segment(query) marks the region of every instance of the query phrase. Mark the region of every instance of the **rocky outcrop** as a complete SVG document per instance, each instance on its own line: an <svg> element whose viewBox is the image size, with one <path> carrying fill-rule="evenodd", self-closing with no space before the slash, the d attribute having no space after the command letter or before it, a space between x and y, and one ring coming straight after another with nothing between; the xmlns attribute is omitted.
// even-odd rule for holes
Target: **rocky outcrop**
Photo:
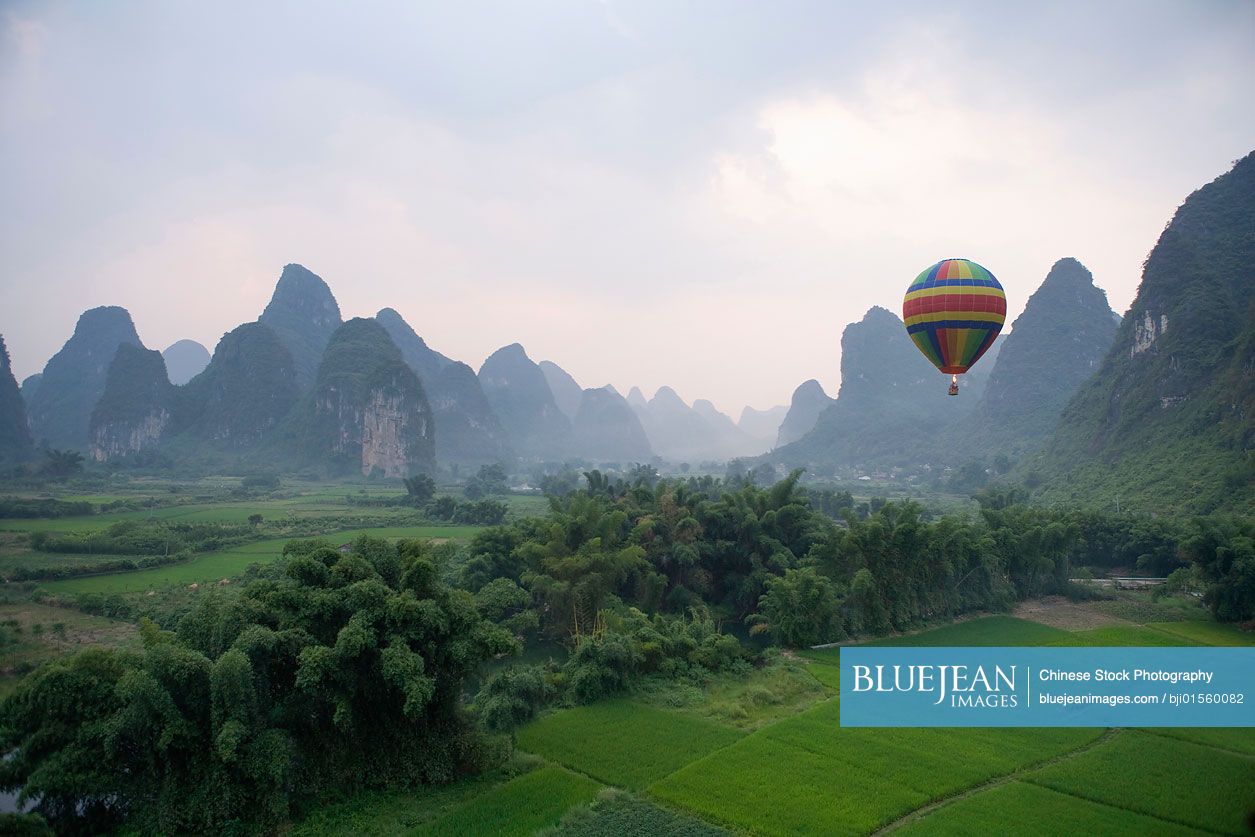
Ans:
<svg viewBox="0 0 1255 837"><path fill-rule="evenodd" d="M11 370L10 357L2 336L0 336L0 467L8 466L28 459L32 455L33 441L29 427L23 398Z"/></svg>
<svg viewBox="0 0 1255 837"><path fill-rule="evenodd" d="M1149 310L1142 312L1141 319L1135 319L1133 341L1130 351L1130 356L1138 354L1149 349L1160 335L1167 331L1168 323L1168 318L1166 314L1161 314L1157 319Z"/></svg>
<svg viewBox="0 0 1255 837"><path fill-rule="evenodd" d="M509 435L514 450L525 459L560 460L570 452L572 424L556 403L541 368L529 358L521 345L515 343L498 350L486 359L477 375L489 403Z"/></svg>
<svg viewBox="0 0 1255 837"><path fill-rule="evenodd" d="M89 427L93 409L104 391L109 368L120 345L143 348L130 316L124 308L109 306L90 309L80 316L73 334L60 351L48 361L38 385L31 395L28 412L34 438L52 448L89 450Z"/></svg>
<svg viewBox="0 0 1255 837"><path fill-rule="evenodd" d="M176 342L162 352L170 382L175 385L184 385L205 369L211 359L209 351L201 344L192 340L184 339Z"/></svg>
<svg viewBox="0 0 1255 837"><path fill-rule="evenodd" d="M638 417L624 398L610 387L587 389L582 392L581 402L573 423L573 447L575 455L597 463L615 463L646 462L653 456L649 441Z"/></svg>
<svg viewBox="0 0 1255 837"><path fill-rule="evenodd" d="M239 326L220 339L209 366L183 388L179 401L177 432L189 439L208 443L216 449L241 452L257 446L292 410L298 399L295 365L291 354L270 326L255 322Z"/></svg>
<svg viewBox="0 0 1255 837"><path fill-rule="evenodd" d="M544 375L557 405L569 419L574 420L583 400L584 390L573 377L558 365L548 360L543 360L538 364Z"/></svg>
<svg viewBox="0 0 1255 837"><path fill-rule="evenodd" d="M119 347L109 368L104 392L93 410L90 423L90 456L98 462L113 460L157 447L163 440L170 425L175 402L175 391L168 379L165 364L161 353L124 344Z"/></svg>
<svg viewBox="0 0 1255 837"><path fill-rule="evenodd" d="M508 435L492 409L473 370L466 364L454 361L428 346L424 341L394 309L384 308L374 318L385 329L407 364L418 377L432 409L435 429L435 456L438 463L478 465L509 462L513 457Z"/></svg>
<svg viewBox="0 0 1255 837"><path fill-rule="evenodd" d="M810 379L797 387L793 394L788 411L778 430L777 446L784 446L801 438L813 429L821 413L836 401L827 395L817 380Z"/></svg>
<svg viewBox="0 0 1255 837"><path fill-rule="evenodd" d="M328 345L311 392L298 423L304 428L298 453L303 460L325 467L330 475L362 474L401 477L435 470L433 414L420 382L382 326L372 319L353 318L335 331Z"/></svg>
<svg viewBox="0 0 1255 837"><path fill-rule="evenodd" d="M325 349L331 336L342 323L340 310L334 296L325 282L318 276L299 264L290 264L285 266L271 299L258 320L272 328L294 360L298 386L305 390L313 381Z"/></svg>

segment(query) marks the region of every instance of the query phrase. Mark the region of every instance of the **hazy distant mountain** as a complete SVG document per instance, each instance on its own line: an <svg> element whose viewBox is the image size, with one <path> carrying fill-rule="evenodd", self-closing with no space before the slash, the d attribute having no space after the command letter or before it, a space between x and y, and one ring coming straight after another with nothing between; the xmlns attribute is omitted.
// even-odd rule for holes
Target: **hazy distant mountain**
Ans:
<svg viewBox="0 0 1255 837"><path fill-rule="evenodd" d="M196 341L185 339L176 342L163 351L162 355L170 383L177 385L185 384L202 371L210 363L211 356L208 350Z"/></svg>
<svg viewBox="0 0 1255 837"><path fill-rule="evenodd" d="M241 451L257 445L293 408L299 395L293 358L272 328L260 322L242 324L220 340L206 369L182 388L175 431L191 440L206 442L219 449Z"/></svg>
<svg viewBox="0 0 1255 837"><path fill-rule="evenodd" d="M974 404L970 386L958 397L947 396L948 380L913 345L900 318L884 308L872 307L860 322L847 326L842 335L841 386L835 403L821 413L814 428L800 439L773 451L772 459L790 465L824 464L884 467L919 464L930 457L938 434L970 412Z"/></svg>
<svg viewBox="0 0 1255 837"><path fill-rule="evenodd" d="M624 398L610 387L583 390L580 406L573 421L572 448L576 455L595 462L645 462L652 458L653 453L647 436L636 414Z"/></svg>
<svg viewBox="0 0 1255 837"><path fill-rule="evenodd" d="M0 336L0 467L6 466L26 460L32 454L33 442L28 423L24 402L17 383L12 373L10 358L2 336Z"/></svg>
<svg viewBox="0 0 1255 837"><path fill-rule="evenodd" d="M697 462L707 458L712 446L712 429L706 420L685 403L673 389L663 385L643 407L634 407L650 442L653 451L664 458L679 462Z"/></svg>
<svg viewBox="0 0 1255 837"><path fill-rule="evenodd" d="M760 410L747 406L743 409L737 425L742 432L753 439L758 443L762 443L762 451L766 451L775 445L779 429L789 410L788 406L778 405L764 410Z"/></svg>
<svg viewBox="0 0 1255 837"><path fill-rule="evenodd" d="M583 398L584 390L572 376L555 363L544 359L538 364L544 375L554 397L555 402L567 417L573 420L578 412Z"/></svg>
<svg viewBox="0 0 1255 837"><path fill-rule="evenodd" d="M786 415L778 429L777 446L784 446L801 438L814 427L821 413L836 401L825 393L817 380L811 379L798 386L794 392Z"/></svg>
<svg viewBox="0 0 1255 837"><path fill-rule="evenodd" d="M1025 471L1047 480L1045 499L1113 506L1118 498L1125 508L1203 512L1223 508L1249 513L1255 506L1255 472L1251 452L1255 445L1255 256L1255 152L1238 161L1232 170L1187 197L1147 258L1139 291L1098 370L1069 402L1041 457Z"/></svg>
<svg viewBox="0 0 1255 837"><path fill-rule="evenodd" d="M38 385L32 393L28 407L28 414L35 439L51 447L87 450L89 446L89 426L92 410L103 392L109 367L120 345L125 344L143 348L129 314L124 308L110 306L91 309L80 315L73 334L60 351L48 361Z"/></svg>
<svg viewBox="0 0 1255 837"><path fill-rule="evenodd" d="M515 456L509 435L494 412L473 369L464 363L454 361L440 372L429 391L429 402L432 406L436 429L436 456L439 463L463 463L473 465L500 463L509 463Z"/></svg>
<svg viewBox="0 0 1255 837"><path fill-rule="evenodd" d="M154 448L161 442L171 422L176 400L175 389L168 379L167 370L162 353L124 344L119 346L108 371L105 389L92 412L90 424L90 455L97 461L103 462Z"/></svg>
<svg viewBox="0 0 1255 837"><path fill-rule="evenodd" d="M707 458L724 459L757 455L763 453L771 447L770 439L757 439L747 434L727 415L718 410L713 403L705 399L696 399L693 404L693 410L707 422L712 432L710 439L711 451Z"/></svg>
<svg viewBox="0 0 1255 837"><path fill-rule="evenodd" d="M324 351L331 336L342 323L339 307L327 284L318 276L299 264L288 264L284 268L271 299L258 320L271 327L291 354L294 362L299 386L303 389L309 386L313 381Z"/></svg>
<svg viewBox="0 0 1255 837"><path fill-rule="evenodd" d="M644 396L639 387L633 386L626 398L628 403L634 410L639 411L647 407L648 401Z"/></svg>
<svg viewBox="0 0 1255 837"><path fill-rule="evenodd" d="M432 412L416 374L406 363L385 329L373 319L353 318L336 330L328 343L311 393L303 400L293 424L293 434L299 441L298 458L324 467L329 475L372 474L398 478L435 470Z"/></svg>
<svg viewBox="0 0 1255 837"><path fill-rule="evenodd" d="M520 456L531 459L561 459L570 450L571 422L557 405L543 372L527 355L522 346L516 343L499 349L486 359L477 375L490 405L510 436L513 448Z"/></svg>
<svg viewBox="0 0 1255 837"><path fill-rule="evenodd" d="M1057 261L1037 291L1031 296L993 362L987 385L971 416L952 435L950 443L974 458L985 458L998 452L1014 458L1040 448L1070 397L1095 372L1114 339L1118 322L1107 302L1105 292L1094 285L1091 273L1076 259L1066 258Z"/></svg>
<svg viewBox="0 0 1255 837"><path fill-rule="evenodd" d="M430 348L395 310L385 307L374 317L386 330L407 364L418 376L433 412L435 427L435 456L439 463L487 464L510 461L513 457L508 434L493 411L473 370L467 365L457 362Z"/></svg>

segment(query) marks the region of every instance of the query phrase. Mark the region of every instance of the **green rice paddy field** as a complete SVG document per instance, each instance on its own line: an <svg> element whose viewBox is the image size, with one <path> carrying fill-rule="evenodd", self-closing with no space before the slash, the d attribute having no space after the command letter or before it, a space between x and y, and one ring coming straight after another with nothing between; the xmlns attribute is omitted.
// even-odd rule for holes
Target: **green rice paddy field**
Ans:
<svg viewBox="0 0 1255 837"><path fill-rule="evenodd" d="M276 559L293 531L326 537L339 545L361 534L387 538L470 539L484 527L455 525L421 525L416 512L399 507L351 504L345 495L364 497L400 496L394 488L314 485L292 487L291 496L248 500L184 501L163 507L49 519L0 519L0 574L18 567L50 568L81 567L143 557L80 553L33 552L27 543L31 533L46 532L54 535L99 533L120 522L155 522L242 525L253 515L261 515L267 526L259 531L264 539L195 555L192 559L145 570L84 575L39 583L49 593L134 593L172 585L205 584L240 575L250 565ZM98 504L124 499L141 504L172 502L154 485L144 491L114 495L79 495L69 498ZM515 496L504 498L513 516L533 513L544 497ZM215 490L223 486L199 485L196 489Z"/></svg>
<svg viewBox="0 0 1255 837"><path fill-rule="evenodd" d="M117 593L143 591L170 585L204 584L239 575L251 564L272 561L279 557L288 537L254 542L198 556L188 561L140 571L85 576L58 581L44 582L40 586L52 593ZM334 544L347 543L362 534L383 538L468 539L483 528L468 526L414 526L359 529L325 535Z"/></svg>
<svg viewBox="0 0 1255 837"><path fill-rule="evenodd" d="M1138 835L1246 834L1245 818L1255 809L1255 729L1155 730L1046 729L843 729L839 727L838 648L804 652L808 669L825 688L807 709L749 732L641 700L623 699L549 713L517 732L517 749L542 758L542 769L486 787L413 833L454 834L645 835L656 834L857 835L894 831L914 835L1010 834L1015 835L1101 834ZM895 644L1046 645L1255 644L1253 635L1213 623L1122 624L1082 631L1068 631L1007 616L991 616L883 642Z"/></svg>

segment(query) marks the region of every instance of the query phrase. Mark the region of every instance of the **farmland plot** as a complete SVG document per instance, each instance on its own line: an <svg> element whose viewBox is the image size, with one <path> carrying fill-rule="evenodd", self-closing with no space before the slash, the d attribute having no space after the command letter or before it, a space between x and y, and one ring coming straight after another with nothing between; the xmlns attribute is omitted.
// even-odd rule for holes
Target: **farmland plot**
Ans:
<svg viewBox="0 0 1255 837"><path fill-rule="evenodd" d="M497 835L504 837L531 835L540 829L556 825L569 808L592 801L599 787L596 781L558 767L546 766L536 769L472 798L459 807L430 823L419 827L412 833L434 837L465 837L469 835Z"/></svg>
<svg viewBox="0 0 1255 837"><path fill-rule="evenodd" d="M1198 646L1200 643L1183 635L1173 634L1147 627L1134 625L1113 625L1094 629L1073 632L1063 638L1047 643L1051 646L1062 647L1126 647Z"/></svg>
<svg viewBox="0 0 1255 837"><path fill-rule="evenodd" d="M277 559L290 538L278 538L253 542L198 556L188 561L141 571L82 577L43 583L42 587L54 593L107 593L143 591L169 585L202 584L240 575L250 564L267 562ZM335 545L350 542L359 535L391 539L410 538L466 539L481 531L481 526L437 526L386 527L348 531L322 536Z"/></svg>
<svg viewBox="0 0 1255 837"><path fill-rule="evenodd" d="M1200 621L1180 621L1176 622L1150 623L1146 627L1200 643L1213 646L1248 646L1255 645L1255 632L1242 630L1234 625Z"/></svg>
<svg viewBox="0 0 1255 837"><path fill-rule="evenodd" d="M1152 834L1161 837L1182 837L1205 834L1200 831L1130 811L1082 799L1033 784L1015 781L981 792L940 808L894 832L905 837L959 837L975 834L997 834L1009 837L1054 837L1061 834L1101 834L1107 837L1141 837Z"/></svg>
<svg viewBox="0 0 1255 837"><path fill-rule="evenodd" d="M519 748L545 757L613 785L637 789L671 773L682 766L737 741L743 734L710 721L666 711L626 700L613 700L553 713L519 730L517 736Z"/></svg>
<svg viewBox="0 0 1255 837"><path fill-rule="evenodd" d="M891 730L838 728L838 701L831 700L790 720L771 726L713 755L689 765L651 787L651 794L725 825L767 834L859 834L868 832L934 800L1079 747L1102 734L1097 730L1050 729L956 730L932 729Z"/></svg>
<svg viewBox="0 0 1255 837"><path fill-rule="evenodd" d="M1136 731L1126 731L1072 759L1048 766L1028 776L1028 781L1096 802L1154 816L1167 821L1226 834L1241 834L1245 829L1245 817L1255 806L1255 758L1229 753L1209 747Z"/></svg>

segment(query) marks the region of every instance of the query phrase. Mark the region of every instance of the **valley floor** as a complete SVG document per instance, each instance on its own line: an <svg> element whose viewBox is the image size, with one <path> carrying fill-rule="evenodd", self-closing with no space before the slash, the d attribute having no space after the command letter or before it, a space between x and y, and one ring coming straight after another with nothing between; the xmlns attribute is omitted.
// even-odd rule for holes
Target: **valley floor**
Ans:
<svg viewBox="0 0 1255 837"><path fill-rule="evenodd" d="M1027 835L1088 834L1242 834L1255 804L1255 729L842 729L839 725L839 648L782 659L739 684L719 681L705 690L677 686L548 714L517 732L517 755L507 769L445 788L381 795L326 808L293 830L295 834L440 834L547 835L880 834L938 835L984 833ZM1255 635L1212 622L1141 622L1119 616L1119 601L1081 605L1044 600L1020 608L1040 621L1010 616L982 617L883 642L928 645L1252 645ZM1061 613L1076 630L1051 625Z"/></svg>

